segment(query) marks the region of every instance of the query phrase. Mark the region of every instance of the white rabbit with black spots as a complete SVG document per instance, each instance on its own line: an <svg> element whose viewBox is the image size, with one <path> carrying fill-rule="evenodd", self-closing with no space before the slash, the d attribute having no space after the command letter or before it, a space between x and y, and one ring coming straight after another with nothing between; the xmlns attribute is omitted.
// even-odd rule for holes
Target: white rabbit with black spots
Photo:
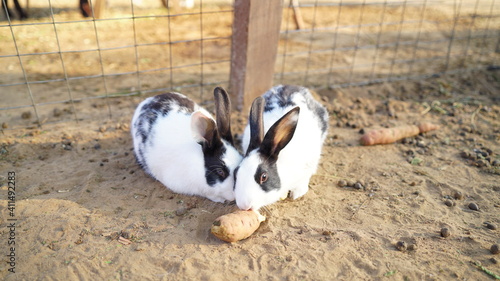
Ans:
<svg viewBox="0 0 500 281"><path fill-rule="evenodd" d="M147 173L173 191L181 194L202 196L216 202L234 201L234 170L240 162L242 157L233 144L233 138L231 133L230 120L231 107L228 95L224 89L218 87L214 89L216 120L204 109L184 95L177 93L167 93L148 98L139 104L132 119L131 131L133 139L135 156L138 162Z"/></svg>
<svg viewBox="0 0 500 281"><path fill-rule="evenodd" d="M310 178L316 172L318 163L320 159L323 143L327 135L328 123L328 112L319 102L315 100L309 90L303 87L284 85L280 85L272 88L253 102L249 118L249 123L245 129L242 140L242 146L245 151L245 156L235 172L235 193L236 203L239 208L245 210L257 210L265 206L287 197L290 191L293 199L297 199L307 193Z"/></svg>

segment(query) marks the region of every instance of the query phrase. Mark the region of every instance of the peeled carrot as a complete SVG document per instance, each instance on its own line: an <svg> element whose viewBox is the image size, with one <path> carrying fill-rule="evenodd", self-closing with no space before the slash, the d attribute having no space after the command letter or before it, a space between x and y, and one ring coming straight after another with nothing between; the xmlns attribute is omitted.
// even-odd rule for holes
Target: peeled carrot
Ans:
<svg viewBox="0 0 500 281"><path fill-rule="evenodd" d="M261 222L266 218L255 211L250 211L236 210L238 211L221 216L214 221L211 227L211 233L221 240L228 242L234 242L245 239L252 235L259 227Z"/></svg>
<svg viewBox="0 0 500 281"><path fill-rule="evenodd" d="M393 143L401 139L418 135L418 134L438 129L437 125L430 123L423 123L417 126L415 125L408 125L391 128L388 128L373 130L366 133L361 137L360 142L361 144L366 146L370 145L383 144L388 144Z"/></svg>

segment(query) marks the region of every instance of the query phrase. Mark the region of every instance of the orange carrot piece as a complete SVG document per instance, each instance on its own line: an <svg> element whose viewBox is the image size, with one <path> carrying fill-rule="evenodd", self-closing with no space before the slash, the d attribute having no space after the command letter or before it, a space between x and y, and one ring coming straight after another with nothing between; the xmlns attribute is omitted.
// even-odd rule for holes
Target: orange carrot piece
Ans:
<svg viewBox="0 0 500 281"><path fill-rule="evenodd" d="M429 123L423 123L417 126L415 125L408 125L391 128L388 128L373 130L366 133L361 137L360 142L361 144L366 146L370 145L383 144L388 144L393 143L404 138L415 136L422 133L438 129L437 125Z"/></svg>
<svg viewBox="0 0 500 281"><path fill-rule="evenodd" d="M265 217L254 211L250 211L236 210L238 211L221 216L215 220L211 227L211 233L221 240L228 242L234 242L245 239L252 235L259 227L261 222L265 220Z"/></svg>
<svg viewBox="0 0 500 281"><path fill-rule="evenodd" d="M420 133L424 133L430 131L435 130L439 128L439 126L431 123L423 123L418 125L420 132Z"/></svg>

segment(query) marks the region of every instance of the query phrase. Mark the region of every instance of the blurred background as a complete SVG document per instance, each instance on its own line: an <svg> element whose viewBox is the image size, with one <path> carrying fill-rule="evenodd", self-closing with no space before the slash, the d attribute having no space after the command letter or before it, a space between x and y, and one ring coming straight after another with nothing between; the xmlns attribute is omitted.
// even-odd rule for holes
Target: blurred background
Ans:
<svg viewBox="0 0 500 281"><path fill-rule="evenodd" d="M9 4L10 16L4 5L0 14L0 121L3 130L37 127L46 124L131 116L138 97L142 98L168 91L182 92L202 104L211 100L213 87L218 86L228 87L230 78L231 48L232 41L233 1L205 0L186 1L142 0L106 0L98 14L84 16L79 1L55 0L18 0L26 15L16 11L13 0L0 0ZM291 0L283 3L280 39L278 45L278 54L275 66L274 83L300 84L320 92L356 87L361 88L375 84L405 81L419 81L442 75L497 69L500 65L500 4L494 0L416 1L400 1L390 0L310 1Z"/></svg>

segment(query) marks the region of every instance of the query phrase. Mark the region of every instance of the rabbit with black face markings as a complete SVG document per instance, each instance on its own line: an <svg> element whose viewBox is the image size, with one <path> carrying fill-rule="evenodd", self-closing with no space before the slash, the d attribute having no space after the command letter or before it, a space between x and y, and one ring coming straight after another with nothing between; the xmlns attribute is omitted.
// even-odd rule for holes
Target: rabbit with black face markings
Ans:
<svg viewBox="0 0 500 281"><path fill-rule="evenodd" d="M321 154L322 146L327 134L328 124L328 114L326 109L317 101L313 97L309 90L303 87L284 85L274 87L253 102L249 118L249 123L245 129L242 140L242 147L246 149L244 158L235 172L235 193L236 203L239 208L245 210L257 210L265 206L287 197L290 192L294 200L302 196L307 192L310 178L316 171Z"/></svg>
<svg viewBox="0 0 500 281"><path fill-rule="evenodd" d="M230 125L230 113L231 107L228 95L224 89L218 87L214 89L216 120L204 109L184 95L177 93L167 93L148 98L139 104L132 119L131 131L133 139L135 156L144 171L173 191L181 194L202 196L216 202L234 201L234 170L243 158L234 146Z"/></svg>

